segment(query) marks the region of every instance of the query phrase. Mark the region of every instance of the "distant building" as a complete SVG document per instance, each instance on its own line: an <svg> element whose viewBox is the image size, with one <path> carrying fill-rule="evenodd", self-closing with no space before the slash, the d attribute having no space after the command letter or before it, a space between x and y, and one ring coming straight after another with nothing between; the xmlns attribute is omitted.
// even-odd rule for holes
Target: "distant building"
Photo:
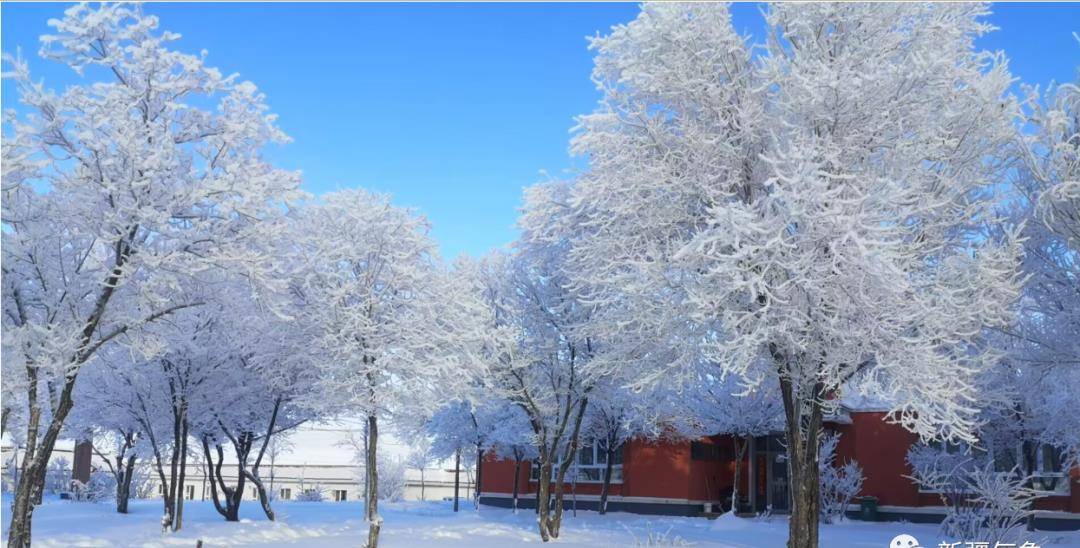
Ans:
<svg viewBox="0 0 1080 548"><path fill-rule="evenodd" d="M650 442L635 438L621 448L613 469L608 509L612 511L691 516L703 514L706 503L715 508L730 509L734 482L739 481L739 512L790 512L789 478L783 433L753 438L736 479L731 436L719 435L683 442ZM860 495L878 498L880 519L935 523L945 517L938 494L923 491L907 476L911 474L905 455L918 438L898 425L884 421L886 412L872 408L848 409L826 421L826 429L841 433L836 455L839 462L855 460L862 466L865 478ZM1040 459L1036 524L1043 529L1080 529L1080 468L1063 469L1059 460ZM597 509L604 466L604 452L588 446L579 450L574 484L564 484L564 504L582 509ZM511 505L515 462L489 457L483 464L480 499L483 504L505 507ZM519 479L519 507L534 507L538 476L533 463L522 463Z"/></svg>
<svg viewBox="0 0 1080 548"><path fill-rule="evenodd" d="M357 501L363 499L363 466L355 464L355 451L349 443L350 436L361 428L347 422L300 426L288 435L288 448L276 455L264 457L259 474L272 497L281 500L296 500L305 490L320 489L326 501ZM405 468L405 500L420 500L422 491L426 500L452 499L454 482L453 465L452 461L424 469L422 488L420 470ZM200 449L192 445L198 453L189 457L185 475L184 497L189 500L211 500L212 496L208 478L204 471ZM6 435L0 445L5 489L13 490L14 473L9 467L21 463L22 451L13 446ZM409 448L391 435L382 434L379 443L385 450L380 457L403 460ZM54 451L52 462L59 466L62 460L69 471L74 465L74 442L61 440ZM222 473L227 485L235 486L237 477L235 461L227 446ZM463 467L460 472L460 496L464 501L473 496L472 470ZM147 460L150 496L161 496L162 490L156 471ZM257 492L250 482L245 482L244 500L258 500ZM98 454L91 461L94 470L108 470Z"/></svg>

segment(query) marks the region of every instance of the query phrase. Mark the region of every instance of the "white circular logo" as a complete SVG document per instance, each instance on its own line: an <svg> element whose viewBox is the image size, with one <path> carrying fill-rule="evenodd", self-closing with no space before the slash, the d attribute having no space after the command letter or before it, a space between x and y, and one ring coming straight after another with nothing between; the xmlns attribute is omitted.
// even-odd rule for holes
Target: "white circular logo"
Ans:
<svg viewBox="0 0 1080 548"><path fill-rule="evenodd" d="M910 535L902 534L893 538L889 545L889 548L921 548L921 546L916 538Z"/></svg>

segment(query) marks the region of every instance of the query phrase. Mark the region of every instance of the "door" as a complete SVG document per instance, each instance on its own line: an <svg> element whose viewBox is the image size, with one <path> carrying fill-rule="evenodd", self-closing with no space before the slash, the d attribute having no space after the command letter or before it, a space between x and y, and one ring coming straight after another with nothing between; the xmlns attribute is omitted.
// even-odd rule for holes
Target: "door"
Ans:
<svg viewBox="0 0 1080 548"><path fill-rule="evenodd" d="M767 468L767 503L773 513L790 513L789 470L786 448L780 435L771 435L766 438L766 455L765 464Z"/></svg>

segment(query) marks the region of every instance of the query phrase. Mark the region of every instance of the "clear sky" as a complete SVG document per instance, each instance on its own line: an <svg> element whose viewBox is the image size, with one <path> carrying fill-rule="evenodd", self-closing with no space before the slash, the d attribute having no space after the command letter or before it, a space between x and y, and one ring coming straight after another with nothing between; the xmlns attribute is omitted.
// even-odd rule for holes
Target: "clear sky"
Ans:
<svg viewBox="0 0 1080 548"><path fill-rule="evenodd" d="M635 17L637 4L193 4L148 4L145 11L160 16L162 28L183 34L178 48L192 53L207 49L209 64L257 83L294 143L267 152L280 166L303 170L305 189L316 194L339 188L361 186L394 194L396 203L419 208L435 224L433 233L448 259L462 252L478 254L511 241L522 187L543 179L541 172L563 177L582 164L569 156L567 147L574 116L594 109L598 96L589 78L592 62L585 38ZM1080 58L1080 47L1072 33L1080 30L1080 5L996 4L991 22L1002 29L981 41L982 48L1007 51L1013 72L1027 82L1073 81ZM39 35L50 31L45 21L61 14L65 4L1 4L2 50L12 54L20 46L36 77L59 89L78 80L69 70L35 58ZM734 5L736 27L743 33L761 34L757 4ZM12 84L4 81L2 107L13 108Z"/></svg>

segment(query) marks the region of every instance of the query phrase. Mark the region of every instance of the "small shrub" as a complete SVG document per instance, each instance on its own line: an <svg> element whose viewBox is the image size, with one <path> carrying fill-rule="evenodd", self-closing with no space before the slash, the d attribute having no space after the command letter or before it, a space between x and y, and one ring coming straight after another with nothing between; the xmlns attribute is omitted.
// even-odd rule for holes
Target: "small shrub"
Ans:
<svg viewBox="0 0 1080 548"><path fill-rule="evenodd" d="M820 476L820 512L821 522L830 523L841 520L848 505L854 496L860 492L864 481L863 471L856 461L847 462L842 466L837 466L836 459L836 450L840 435L835 433L825 433L822 438L819 458Z"/></svg>
<svg viewBox="0 0 1080 548"><path fill-rule="evenodd" d="M317 484L313 487L301 487L301 488L295 499L298 502L322 502L326 499L325 490L320 484Z"/></svg>
<svg viewBox="0 0 1080 548"><path fill-rule="evenodd" d="M1032 513L1032 503L1038 495L1027 487L1029 481L1016 466L1010 472L997 472L991 459L974 455L972 451L950 452L943 448L928 446L916 446L909 451L907 459L913 470L911 478L923 489L937 492L947 510L946 517L941 526L941 532L946 537L960 539L985 539L991 542L1014 542L1020 540L1026 520Z"/></svg>

